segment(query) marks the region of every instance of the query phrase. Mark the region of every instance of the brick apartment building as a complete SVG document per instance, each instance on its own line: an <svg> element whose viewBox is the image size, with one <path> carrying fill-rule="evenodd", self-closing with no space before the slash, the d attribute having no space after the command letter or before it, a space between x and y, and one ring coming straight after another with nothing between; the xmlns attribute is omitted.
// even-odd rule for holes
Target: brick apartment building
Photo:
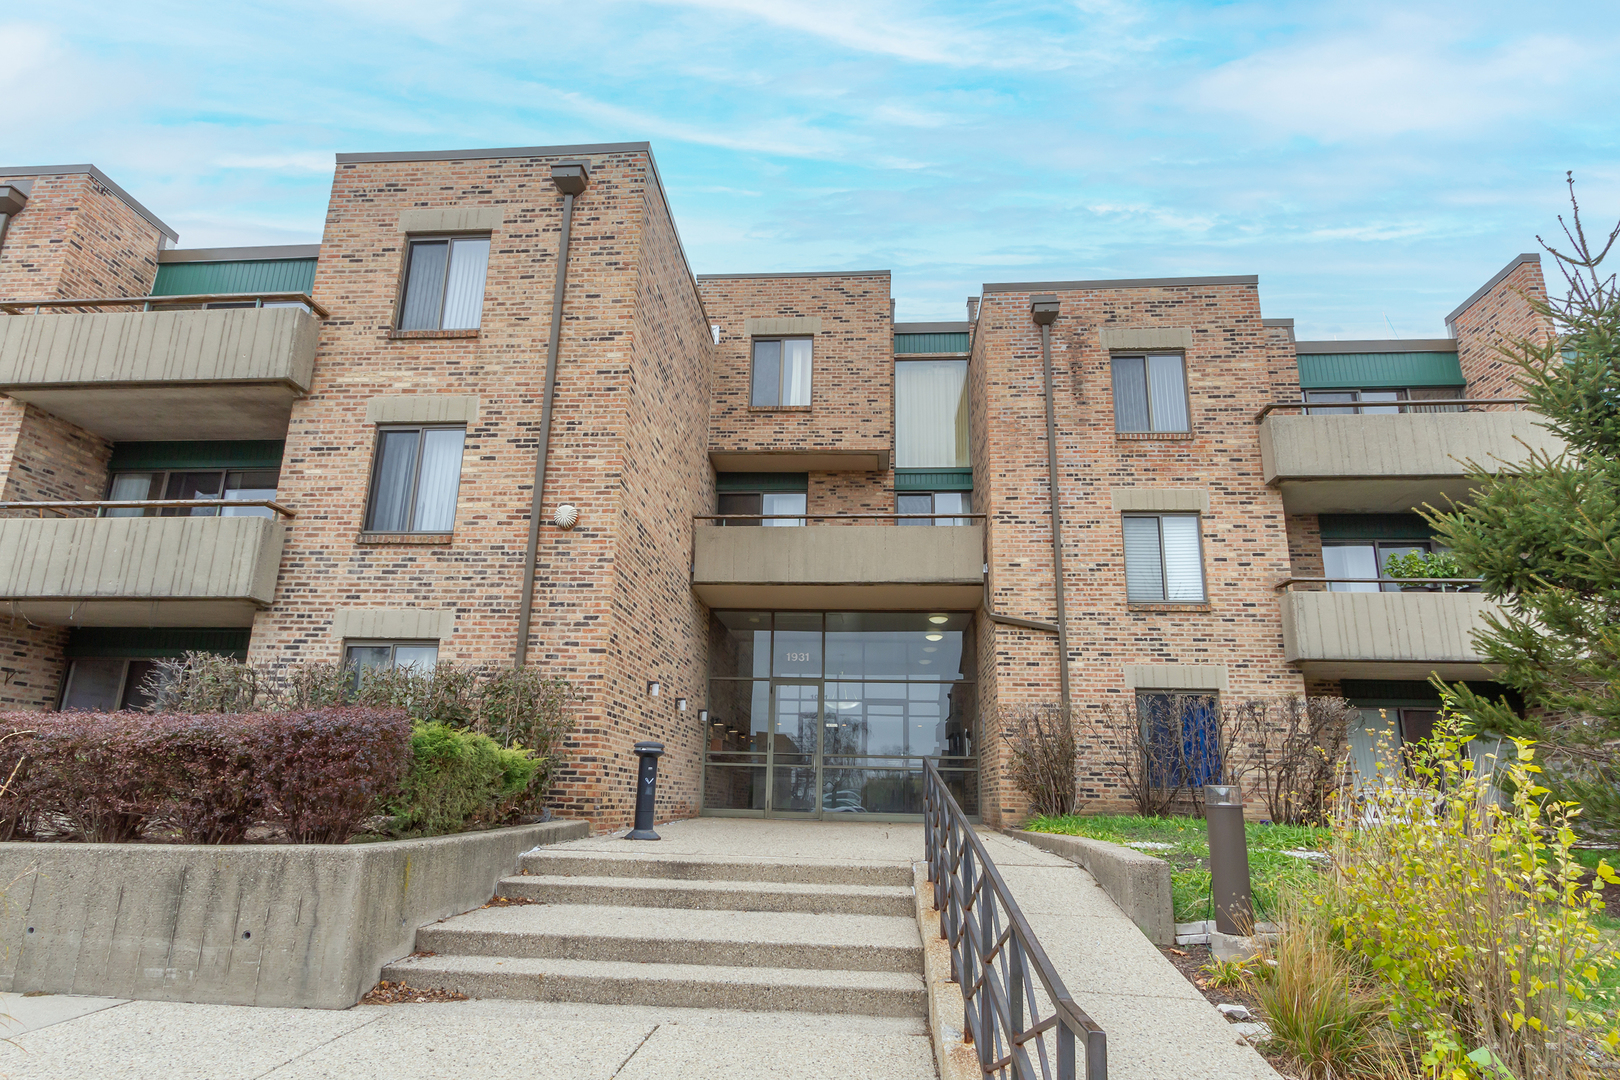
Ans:
<svg viewBox="0 0 1620 1080"><path fill-rule="evenodd" d="M919 813L921 759L938 758L967 808L995 824L1025 812L1007 778L997 710L1070 698L1078 708L1335 692L1365 709L1358 753L1380 732L1419 738L1436 705L1426 677L1487 678L1468 636L1488 604L1475 592L1404 591L1378 578L1387 555L1433 545L1413 506L1467 494L1462 461L1507 458L1552 441L1516 406L1495 342L1546 330L1525 301L1544 292L1538 257L1521 255L1448 316L1446 339L1296 342L1290 319L1264 318L1255 276L985 284L961 323L895 324L888 272L693 275L647 144L339 155L322 243L305 247L182 250L165 224L92 165L0 170L0 707L29 709L137 707L150 661L201 648L266 662L527 664L569 678L586 694L556 805L610 827L628 820L637 740L665 741L659 817L709 813L863 817ZM1087 796L1107 801L1119 792L1082 781Z"/></svg>

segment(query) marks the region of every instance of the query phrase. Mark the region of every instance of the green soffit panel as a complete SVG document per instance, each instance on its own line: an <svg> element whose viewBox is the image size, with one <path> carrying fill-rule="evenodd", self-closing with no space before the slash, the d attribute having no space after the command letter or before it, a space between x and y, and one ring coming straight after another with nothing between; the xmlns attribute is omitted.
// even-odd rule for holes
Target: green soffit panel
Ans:
<svg viewBox="0 0 1620 1080"><path fill-rule="evenodd" d="M1319 528L1322 540L1429 540L1434 532L1419 514L1412 513L1381 513L1377 514L1319 514Z"/></svg>
<svg viewBox="0 0 1620 1080"><path fill-rule="evenodd" d="M972 468L942 468L938 469L895 469L895 491L971 491L973 487Z"/></svg>
<svg viewBox="0 0 1620 1080"><path fill-rule="evenodd" d="M72 629L65 651L66 657L178 657L189 651L215 653L245 660L249 643L250 629L214 629L82 627Z"/></svg>
<svg viewBox="0 0 1620 1080"><path fill-rule="evenodd" d="M277 440L243 440L239 441L203 441L127 442L114 444L108 471L196 469L254 469L280 468L285 442Z"/></svg>
<svg viewBox="0 0 1620 1080"><path fill-rule="evenodd" d="M896 355L966 353L969 349L970 334L964 332L894 334L894 351Z"/></svg>
<svg viewBox="0 0 1620 1080"><path fill-rule="evenodd" d="M1466 384L1455 352L1411 352L1394 353L1301 354L1297 357L1300 382L1302 389L1438 387L1462 386Z"/></svg>
<svg viewBox="0 0 1620 1080"><path fill-rule="evenodd" d="M1393 680L1346 680L1340 683L1341 694L1353 705L1363 708L1436 707L1440 704L1440 693L1431 683L1423 681ZM1522 701L1517 692L1494 681L1469 681L1466 685L1477 694L1491 701L1506 697L1510 706L1516 710L1522 709Z"/></svg>
<svg viewBox="0 0 1620 1080"><path fill-rule="evenodd" d="M278 292L311 293L318 260L310 258L221 262L167 263L159 265L152 296Z"/></svg>
<svg viewBox="0 0 1620 1080"><path fill-rule="evenodd" d="M716 488L719 493L799 493L808 491L808 473L778 473L774 472L730 473L722 472L717 474Z"/></svg>

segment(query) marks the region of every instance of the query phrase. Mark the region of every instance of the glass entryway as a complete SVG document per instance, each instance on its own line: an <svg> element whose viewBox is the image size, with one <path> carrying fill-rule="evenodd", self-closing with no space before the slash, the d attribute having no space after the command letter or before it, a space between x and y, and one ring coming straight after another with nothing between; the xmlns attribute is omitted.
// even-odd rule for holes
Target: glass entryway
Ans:
<svg viewBox="0 0 1620 1080"><path fill-rule="evenodd" d="M934 758L966 811L977 812L977 778L971 613L897 613L715 612L711 620L711 669L702 812L780 817L910 817L922 813L922 762Z"/></svg>

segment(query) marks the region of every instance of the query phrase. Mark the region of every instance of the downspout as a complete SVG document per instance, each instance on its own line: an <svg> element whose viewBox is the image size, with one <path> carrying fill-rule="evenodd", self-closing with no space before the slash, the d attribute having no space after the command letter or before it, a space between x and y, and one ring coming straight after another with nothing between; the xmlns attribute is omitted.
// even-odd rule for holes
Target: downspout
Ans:
<svg viewBox="0 0 1620 1080"><path fill-rule="evenodd" d="M1070 681L1068 667L1069 656L1065 607L1065 570L1061 534L1058 451L1057 446L1053 371L1051 357L1051 326L1059 314L1059 304L1055 295L1038 295L1031 298L1032 317L1041 330L1042 356L1043 360L1053 549L1061 706L1067 715L1071 705Z"/></svg>
<svg viewBox="0 0 1620 1080"><path fill-rule="evenodd" d="M0 247L3 245L10 219L22 210L27 202L27 193L15 186L9 185L0 185Z"/></svg>
<svg viewBox="0 0 1620 1080"><path fill-rule="evenodd" d="M572 215L576 196L585 190L589 179L585 163L553 165L551 172L553 183L563 195L563 207L548 344L547 366L529 521L529 527L514 660L514 668L521 669L526 665L528 641L533 609L534 584L553 406L559 359L560 334L567 275Z"/></svg>

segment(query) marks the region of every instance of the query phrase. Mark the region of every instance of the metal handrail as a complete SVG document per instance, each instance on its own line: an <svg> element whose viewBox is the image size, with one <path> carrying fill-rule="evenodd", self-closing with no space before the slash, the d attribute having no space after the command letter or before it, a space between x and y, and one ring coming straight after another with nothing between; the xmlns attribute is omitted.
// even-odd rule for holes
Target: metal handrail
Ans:
<svg viewBox="0 0 1620 1080"><path fill-rule="evenodd" d="M1464 411L1451 408L1455 406L1503 405L1525 406L1531 403L1527 398L1458 398L1454 399L1433 399L1380 402L1327 402L1283 401L1266 404L1256 415L1254 421L1258 425L1271 411L1285 409L1319 409L1328 415L1343 415L1326 413L1330 409L1373 407L1382 410L1394 407L1397 411L1417 410L1439 412Z"/></svg>
<svg viewBox="0 0 1620 1080"><path fill-rule="evenodd" d="M171 500L106 500L84 501L18 501L0 502L0 510L37 510L42 518L45 510L80 509L115 509L255 507L268 508L285 518L292 518L296 515L293 510L274 500L175 499Z"/></svg>
<svg viewBox="0 0 1620 1080"><path fill-rule="evenodd" d="M964 519L985 520L987 515L983 513L958 512L954 513L924 514L897 513L833 514L819 514L799 513L766 515L760 514L716 514L694 515L694 521L767 520L833 520L837 521L856 520L884 520L907 519L920 520L943 519Z"/></svg>
<svg viewBox="0 0 1620 1080"><path fill-rule="evenodd" d="M1484 578L1398 578L1394 577L1362 578L1294 577L1289 577L1278 582L1273 586L1275 590L1281 590L1295 584L1402 584L1477 585L1483 582Z"/></svg>
<svg viewBox="0 0 1620 1080"><path fill-rule="evenodd" d="M983 1075L1030 1080L1077 1080L1076 1039L1085 1047L1085 1080L1107 1080L1106 1033L1074 1002L973 827L950 792L933 760L925 761L924 829L929 879L934 888L933 905L940 914L940 932L951 948L952 977L960 986L964 1004L964 1041L975 1046ZM1051 1004L1051 1012L1042 1016L1030 974L1032 970Z"/></svg>
<svg viewBox="0 0 1620 1080"><path fill-rule="evenodd" d="M46 308L91 308L142 305L145 310L150 310L153 305L228 303L255 302L255 306L262 306L264 302L294 302L304 304L315 314L322 318L330 317L328 310L313 300L309 294L301 292L247 292L239 293L87 298L50 298L37 300L0 302L0 311L8 315L35 314Z"/></svg>

